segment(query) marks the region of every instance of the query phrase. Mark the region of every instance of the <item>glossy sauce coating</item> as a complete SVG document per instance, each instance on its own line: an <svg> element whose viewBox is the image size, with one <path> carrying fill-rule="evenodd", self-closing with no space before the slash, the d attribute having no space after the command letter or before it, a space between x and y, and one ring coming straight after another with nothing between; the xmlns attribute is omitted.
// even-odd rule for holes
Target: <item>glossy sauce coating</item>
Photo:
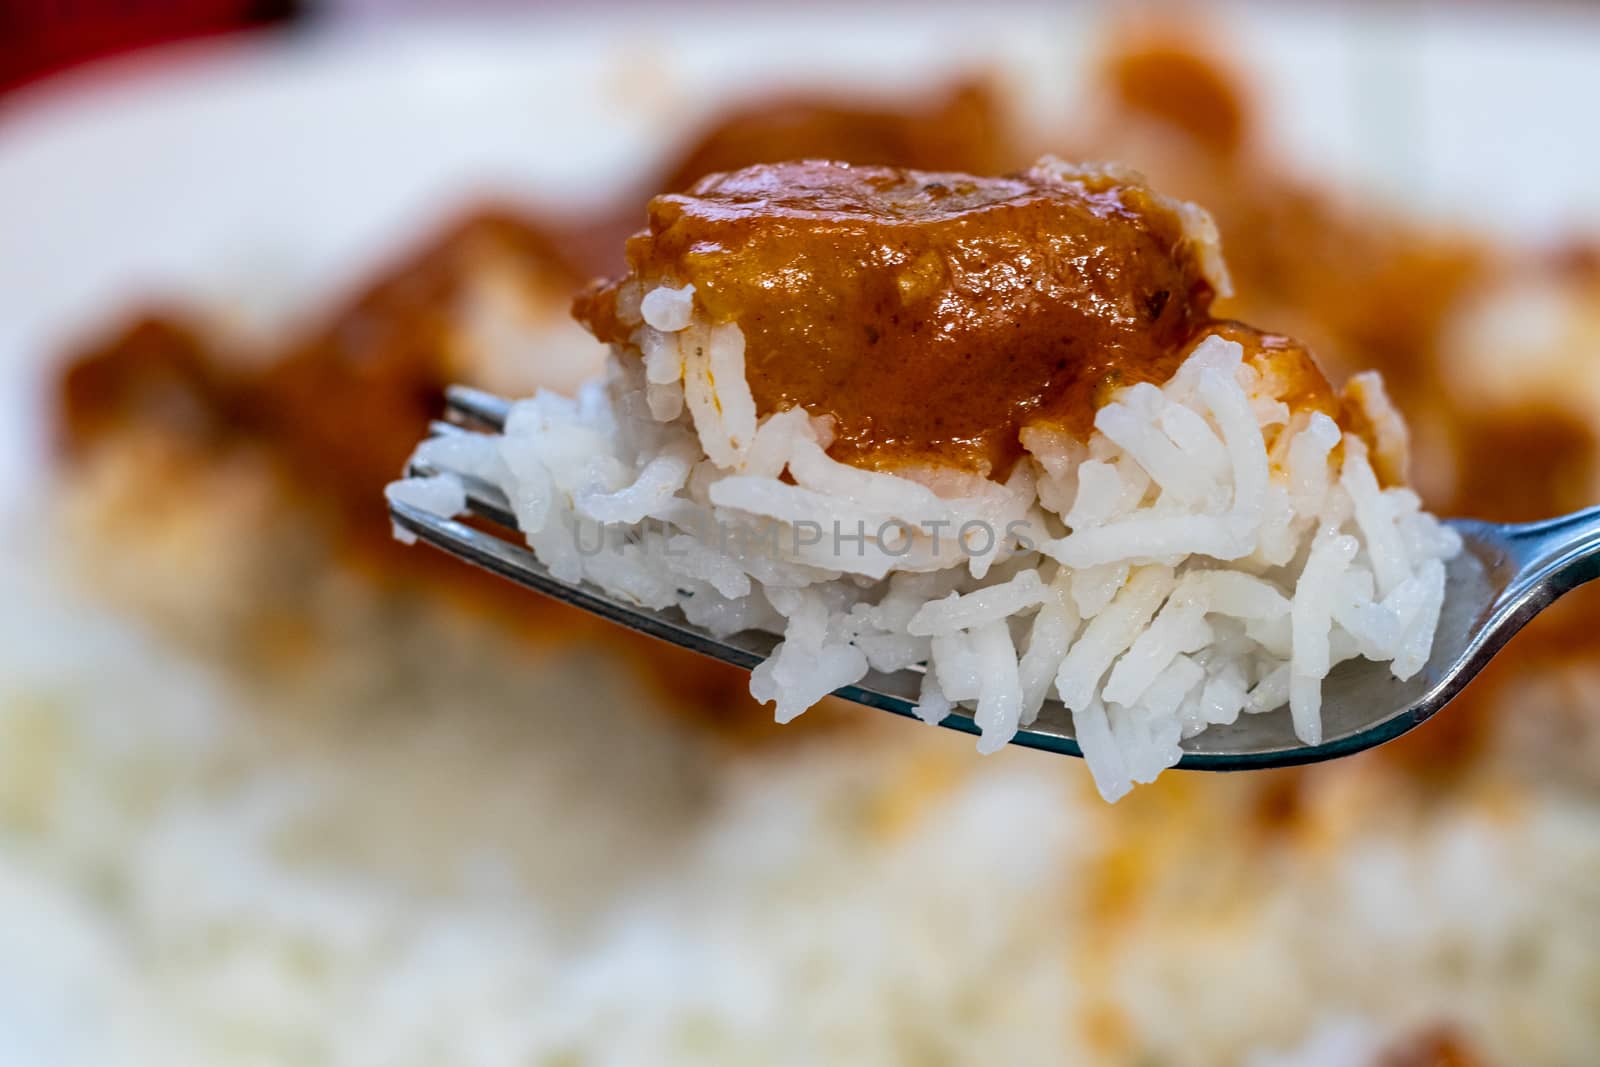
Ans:
<svg viewBox="0 0 1600 1067"><path fill-rule="evenodd" d="M657 197L650 205L649 228L629 241L631 275L645 286L694 284L697 308L714 322L737 322L746 337L746 373L762 414L795 405L836 418L835 458L875 468L933 461L1002 475L1020 454L1019 429L1032 421L1054 422L1086 435L1095 410L1115 387L1168 378L1207 317L1214 290L1180 211L1135 180L1101 171L1036 168L1021 175L994 178L817 162L757 166L701 181L688 194ZM580 297L575 312L603 341L627 343L636 325L618 314L623 280Z"/></svg>

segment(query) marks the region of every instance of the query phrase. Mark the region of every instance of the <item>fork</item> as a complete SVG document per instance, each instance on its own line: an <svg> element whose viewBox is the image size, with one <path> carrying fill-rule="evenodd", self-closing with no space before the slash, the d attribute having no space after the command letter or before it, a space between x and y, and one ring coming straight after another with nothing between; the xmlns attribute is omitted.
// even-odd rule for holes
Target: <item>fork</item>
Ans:
<svg viewBox="0 0 1600 1067"><path fill-rule="evenodd" d="M1324 682L1322 710L1324 741L1312 747L1297 740L1287 711L1242 715L1233 724L1212 726L1184 743L1179 768L1219 771L1253 769L1308 763L1354 754L1395 738L1422 724L1454 697L1525 624L1562 594L1600 575L1600 506L1549 520L1520 524L1448 520L1463 540L1463 551L1448 564L1446 593L1430 658L1423 669L1406 682L1395 679L1386 665L1357 658L1336 666ZM768 657L779 637L750 631L721 639L687 622L677 610L651 611L587 584L559 581L525 546L399 502L390 502L391 520L425 543L518 584L636 630L749 671ZM448 421L431 424L433 435L502 431L511 402L478 390L456 386L446 391ZM880 710L913 717L921 687L920 669L873 673L834 695ZM1048 701L1033 723L1018 730L1012 744L1081 757L1068 709ZM459 475L466 486L469 511L487 522L517 532L510 506L498 487ZM956 708L940 725L973 734L980 733L969 712ZM414 459L407 474L424 477L442 472Z"/></svg>

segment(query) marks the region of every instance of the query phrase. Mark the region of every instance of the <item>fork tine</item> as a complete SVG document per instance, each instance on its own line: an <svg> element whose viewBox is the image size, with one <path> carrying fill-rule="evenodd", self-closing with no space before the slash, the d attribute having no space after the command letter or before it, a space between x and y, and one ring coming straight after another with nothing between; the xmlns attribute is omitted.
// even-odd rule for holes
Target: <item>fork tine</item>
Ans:
<svg viewBox="0 0 1600 1067"><path fill-rule="evenodd" d="M720 640L672 616L632 605L583 583L567 583L553 576L530 550L500 538L400 502L390 502L390 515L395 524L415 535L422 542L518 584L636 630L748 670L767 659L778 639L771 635L747 633Z"/></svg>
<svg viewBox="0 0 1600 1067"><path fill-rule="evenodd" d="M509 400L484 391L461 385L452 385L447 388L445 398L447 412L463 426L479 427L496 432L503 431L511 404Z"/></svg>
<svg viewBox="0 0 1600 1067"><path fill-rule="evenodd" d="M501 489L480 479L455 471L447 471L432 463L414 457L407 463L406 474L411 477L432 477L447 472L460 481L464 487L469 508L476 515L512 530L518 530L518 524L509 501ZM430 425L430 436L447 436L474 432L448 423L435 422Z"/></svg>

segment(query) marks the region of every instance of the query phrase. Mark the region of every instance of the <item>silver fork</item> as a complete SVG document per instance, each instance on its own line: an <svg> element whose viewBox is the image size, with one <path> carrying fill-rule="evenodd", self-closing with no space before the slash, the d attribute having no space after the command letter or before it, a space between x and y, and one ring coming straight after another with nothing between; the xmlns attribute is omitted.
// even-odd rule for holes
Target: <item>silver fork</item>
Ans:
<svg viewBox="0 0 1600 1067"><path fill-rule="evenodd" d="M1431 717L1463 688L1518 630L1559 596L1600 574L1600 510L1600 506L1551 520L1511 525L1452 519L1465 549L1448 567L1447 591L1430 659L1422 671L1408 681L1397 681L1383 664L1356 659L1337 666L1325 681L1322 713L1325 741L1313 747L1297 741L1287 711L1243 715L1232 725L1213 726L1185 743L1180 769L1238 770L1308 763L1356 753L1402 735ZM505 578L628 627L747 670L766 659L779 638L748 632L721 639L688 623L679 612L646 610L586 584L574 585L554 578L528 548L398 502L390 505L392 521L434 547ZM921 684L921 672L909 670L892 673L871 672L860 683L837 690L837 696L877 709L913 717ZM510 402L477 390L453 386L446 395L450 422L434 423L433 434L502 430ZM1081 757L1068 710L1051 701L1032 724L1019 730L1012 743ZM466 478L470 511L515 533L510 506L496 487ZM943 721L944 726L974 734L979 732L970 715L958 709ZM414 461L408 473L424 476L440 472Z"/></svg>

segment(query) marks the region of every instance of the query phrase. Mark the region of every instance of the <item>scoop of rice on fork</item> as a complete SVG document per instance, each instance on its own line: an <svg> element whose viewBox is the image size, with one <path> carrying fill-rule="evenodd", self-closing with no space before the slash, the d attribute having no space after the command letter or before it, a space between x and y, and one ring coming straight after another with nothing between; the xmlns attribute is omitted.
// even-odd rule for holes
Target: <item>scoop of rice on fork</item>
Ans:
<svg viewBox="0 0 1600 1067"><path fill-rule="evenodd" d="M452 436L422 443L418 458L500 488L533 552L562 581L587 582L649 609L674 609L718 637L752 629L782 635L771 656L752 672L751 691L785 722L871 671L923 670L917 715L936 724L958 706L971 709L985 754L1001 748L1052 699L1066 705L1099 792L1112 801L1179 761L1182 741L1214 726L1286 707L1304 744L1322 741L1321 683L1334 665L1357 656L1384 663L1402 680L1424 666L1444 599L1445 562L1461 548L1458 536L1421 509L1416 494L1381 480L1373 462L1392 466L1400 423L1374 377L1356 379L1335 411L1366 432L1346 431L1322 405L1299 403L1278 372L1282 359L1215 329L1190 340L1170 376L1113 390L1096 406L1086 437L1042 419L1020 429L1021 457L1003 477L932 462L885 469L835 459L836 419L798 404L767 411L750 387L745 330L707 315L693 284L641 284L617 301L627 341L614 344L607 375L570 398L545 392L514 404L501 435ZM447 515L464 505L448 473L393 484L390 496Z"/></svg>

